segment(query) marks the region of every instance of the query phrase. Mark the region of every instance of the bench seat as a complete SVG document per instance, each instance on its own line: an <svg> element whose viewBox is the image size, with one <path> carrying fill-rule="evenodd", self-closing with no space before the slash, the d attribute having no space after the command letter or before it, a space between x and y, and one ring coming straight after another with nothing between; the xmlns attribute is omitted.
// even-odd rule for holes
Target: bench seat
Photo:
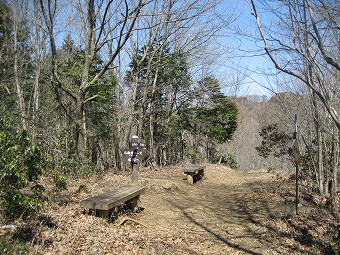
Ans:
<svg viewBox="0 0 340 255"><path fill-rule="evenodd" d="M80 206L86 208L90 210L94 210L98 216L109 217L114 209L118 206L125 204L129 206L132 210L136 206L140 195L145 192L145 187L139 186L123 186L107 192L100 194L96 196L85 199L80 202Z"/></svg>
<svg viewBox="0 0 340 255"><path fill-rule="evenodd" d="M189 183L192 184L197 180L203 179L204 177L204 171L205 167L203 166L191 166L184 169L184 174L186 174L186 178Z"/></svg>

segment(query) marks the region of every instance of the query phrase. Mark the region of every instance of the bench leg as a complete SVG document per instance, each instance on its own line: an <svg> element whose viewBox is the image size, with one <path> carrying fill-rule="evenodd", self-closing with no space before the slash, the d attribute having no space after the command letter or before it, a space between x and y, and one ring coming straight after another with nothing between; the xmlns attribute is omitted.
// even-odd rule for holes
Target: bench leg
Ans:
<svg viewBox="0 0 340 255"><path fill-rule="evenodd" d="M188 180L189 184L193 184L194 182L194 176L189 174L187 174L187 182Z"/></svg>
<svg viewBox="0 0 340 255"><path fill-rule="evenodd" d="M97 216L101 218L109 218L110 214L111 214L110 211L106 210L101 210L97 209L95 210L96 216Z"/></svg>
<svg viewBox="0 0 340 255"><path fill-rule="evenodd" d="M132 211L137 207L139 198L140 198L139 194L138 196L133 198L133 199L130 200L125 203L128 209L130 209Z"/></svg>

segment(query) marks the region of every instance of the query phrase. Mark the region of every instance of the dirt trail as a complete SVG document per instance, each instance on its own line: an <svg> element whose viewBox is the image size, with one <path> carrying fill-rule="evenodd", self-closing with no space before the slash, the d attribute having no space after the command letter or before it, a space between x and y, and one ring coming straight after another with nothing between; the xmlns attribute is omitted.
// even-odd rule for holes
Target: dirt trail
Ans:
<svg viewBox="0 0 340 255"><path fill-rule="evenodd" d="M278 175L264 172L244 173L237 172L220 165L207 165L204 179L192 185L184 180L183 167L169 168L156 171L148 169L140 169L139 183L146 187L146 193L141 195L140 205L141 211L130 215L122 214L112 222L85 213L78 203L83 199L131 182L130 174L123 175L107 174L99 178L94 177L70 182L68 191L61 194L55 200L50 202L44 211L45 217L38 224L32 243L32 254L109 254L166 255L207 254L211 255L236 254L260 254L264 255L287 254L310 254L318 237L325 233L324 228L332 221L320 206L314 208L310 207L303 201L305 213L298 217L289 216L294 209L294 182L289 182ZM80 186L87 187L79 191Z"/></svg>
<svg viewBox="0 0 340 255"><path fill-rule="evenodd" d="M257 196L253 195L254 189L260 189L262 184L274 181L274 175L266 173L240 173L218 166L211 165L207 166L205 179L191 185L186 182L180 172L169 179L149 179L145 177L142 182L150 187L141 200L141 204L146 210L139 214L136 218L147 225L156 232L156 237L170 232L176 239L176 254L274 254L270 244L265 238L267 231L266 227L257 224L261 217L276 217L278 204L271 204ZM165 191L161 192L154 187L160 187ZM167 247L158 254L165 252ZM280 204L280 214L283 208ZM172 249L171 254L175 254Z"/></svg>

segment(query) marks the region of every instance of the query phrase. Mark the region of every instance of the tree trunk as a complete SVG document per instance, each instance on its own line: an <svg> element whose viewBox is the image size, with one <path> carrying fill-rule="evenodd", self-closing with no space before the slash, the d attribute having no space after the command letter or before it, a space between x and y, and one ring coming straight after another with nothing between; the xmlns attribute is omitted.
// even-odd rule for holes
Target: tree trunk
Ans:
<svg viewBox="0 0 340 255"><path fill-rule="evenodd" d="M155 76L153 82L151 97L150 107L149 130L150 134L149 143L150 153L150 157L152 161L158 161L156 160L157 152L154 137L154 128L155 122L154 124L155 119L154 114L155 116L155 104L157 99L155 98L157 82L158 77L159 67L156 67L156 71ZM162 156L161 154L160 157Z"/></svg>
<svg viewBox="0 0 340 255"><path fill-rule="evenodd" d="M34 143L36 135L35 127L36 125L36 116L39 110L39 82L41 71L41 60L39 51L36 55L35 75L35 79L33 97L33 101L32 116L32 120L34 129L32 133L32 139L33 143Z"/></svg>
<svg viewBox="0 0 340 255"><path fill-rule="evenodd" d="M333 145L334 147L333 154L334 152L333 159L333 171L331 192L331 200L332 210L336 217L339 219L339 205L335 199L337 195L338 187L338 181L339 163L339 151L340 135L340 131L338 131L337 134L337 136L335 136Z"/></svg>
<svg viewBox="0 0 340 255"><path fill-rule="evenodd" d="M76 116L75 118L77 130L77 151L80 159L84 159L87 155L87 132L86 117L84 109L85 98L87 90L90 86L89 82L90 74L90 70L95 54L94 38L95 34L95 19L94 0L90 0L88 3L87 16L87 22L85 42L85 55L84 66L82 72L81 85L78 92L77 96L76 105Z"/></svg>
<svg viewBox="0 0 340 255"><path fill-rule="evenodd" d="M113 116L112 120L113 120L112 126L113 132L113 140L115 163L115 167L117 170L121 170L122 168L121 156L120 151L120 147L119 138L121 134L119 134L119 123L120 119L118 115L118 108L119 110L118 102L120 102L120 97L119 92L115 86L113 89L113 92L115 99L113 103Z"/></svg>
<svg viewBox="0 0 340 255"><path fill-rule="evenodd" d="M134 78L134 81L132 82L133 86L131 100L130 108L128 109L128 113L127 130L129 130L125 133L125 137L124 142L128 143L131 137L133 132L135 131L134 128L135 122L134 124L135 113L135 109L137 106L137 100L138 82L138 76L137 74Z"/></svg>
<svg viewBox="0 0 340 255"><path fill-rule="evenodd" d="M317 174L316 178L318 186L319 191L321 195L324 195L324 175L323 154L323 145L322 136L320 128L320 120L318 112L317 101L317 99L315 93L313 92L312 98L313 96L314 116L314 121L316 134L317 148Z"/></svg>
<svg viewBox="0 0 340 255"><path fill-rule="evenodd" d="M332 197L335 197L337 193L337 188L338 184L337 182L339 167L339 151L340 135L340 131L336 132L335 128L334 127L334 132L332 154L332 178L331 177L332 183L331 188L329 191Z"/></svg>
<svg viewBox="0 0 340 255"><path fill-rule="evenodd" d="M41 19L36 18L33 22L35 33L34 35L36 39L35 40L35 44L34 48L35 54L35 78L33 94L32 118L32 120L33 126L31 127L32 131L32 142L35 143L36 139L36 132L37 126L36 119L39 111L40 99L40 93L39 95L40 87L40 82L42 62L42 58L44 50L44 43L46 40L46 33L42 32L41 26L42 28ZM35 17L40 17L39 10L37 4L35 4L34 7L34 13Z"/></svg>
<svg viewBox="0 0 340 255"><path fill-rule="evenodd" d="M18 34L19 30L18 19L19 14L17 12L16 8L13 9L14 13L13 25L14 39L13 47L14 57L14 67L13 65L14 71L14 79L18 100L20 115L22 127L23 129L28 131L28 118L25 106L24 94L20 84L20 79L19 66L19 61L18 40Z"/></svg>
<svg viewBox="0 0 340 255"><path fill-rule="evenodd" d="M87 138L86 137L86 121L85 114L83 108L83 98L80 94L78 98L77 96L74 121L74 130L75 134L74 138L76 139L75 142L75 147L77 156L82 160L86 159L86 154L87 150L86 143Z"/></svg>

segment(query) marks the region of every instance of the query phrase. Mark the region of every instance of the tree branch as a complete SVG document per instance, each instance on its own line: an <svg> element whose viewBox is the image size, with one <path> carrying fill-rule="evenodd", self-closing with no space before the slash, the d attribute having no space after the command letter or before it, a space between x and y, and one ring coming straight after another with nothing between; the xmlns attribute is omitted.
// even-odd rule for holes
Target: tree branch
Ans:
<svg viewBox="0 0 340 255"><path fill-rule="evenodd" d="M311 7L310 0L306 0L307 2L308 8L310 15L312 26L314 31L317 38L317 40L316 41L319 49L326 62L334 67L339 71L340 71L340 66L327 52L324 46L323 41L320 34L315 21L313 9Z"/></svg>
<svg viewBox="0 0 340 255"><path fill-rule="evenodd" d="M340 131L340 122L338 114L334 107L330 105L329 101L323 93L314 86L312 82L301 75L284 67L282 67L273 54L263 30L261 22L257 10L254 0L250 0L250 4L252 12L256 20L257 25L261 38L265 45L264 49L266 53L269 57L272 62L275 66L276 69L294 77L300 80L310 88L318 97L321 101L337 127ZM322 38L317 34L318 40ZM314 21L313 27L316 25ZM320 46L324 47L322 43Z"/></svg>

